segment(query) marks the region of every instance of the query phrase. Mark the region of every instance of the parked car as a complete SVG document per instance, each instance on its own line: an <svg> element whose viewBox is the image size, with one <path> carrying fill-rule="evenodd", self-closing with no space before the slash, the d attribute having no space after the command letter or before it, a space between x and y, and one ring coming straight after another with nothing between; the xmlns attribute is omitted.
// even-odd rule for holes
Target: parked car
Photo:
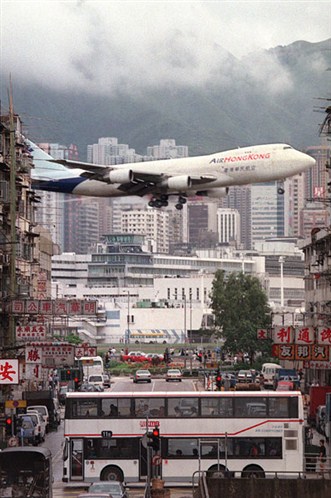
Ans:
<svg viewBox="0 0 331 498"><path fill-rule="evenodd" d="M24 439L24 442L37 446L38 442L38 436L36 436L36 427L34 422L29 415L23 415L18 418L18 422L17 431L16 435L18 436L20 440Z"/></svg>
<svg viewBox="0 0 331 498"><path fill-rule="evenodd" d="M46 426L46 432L48 432L49 428L49 414L47 406L43 405L32 405L27 407L27 415L30 410L34 411L38 411L43 418L45 422Z"/></svg>
<svg viewBox="0 0 331 498"><path fill-rule="evenodd" d="M38 411L34 410L30 410L26 413L30 416L36 415L38 420L41 427L41 438L43 442L45 439L46 429L46 425L45 421L43 417Z"/></svg>
<svg viewBox="0 0 331 498"><path fill-rule="evenodd" d="M142 352L136 351L134 352L130 352L126 355L121 355L121 359L122 361L133 362L141 362L150 361L152 360L148 359L146 354Z"/></svg>
<svg viewBox="0 0 331 498"><path fill-rule="evenodd" d="M103 387L110 388L111 386L111 382L109 374L103 374Z"/></svg>
<svg viewBox="0 0 331 498"><path fill-rule="evenodd" d="M137 370L134 374L133 381L134 383L143 382L147 382L151 383L151 375L150 371L146 369L141 369L143 370Z"/></svg>
<svg viewBox="0 0 331 498"><path fill-rule="evenodd" d="M251 383L253 380L252 374L250 370L240 370L238 373L237 378L237 382L240 383Z"/></svg>
<svg viewBox="0 0 331 498"><path fill-rule="evenodd" d="M29 417L33 420L34 426L35 440L37 444L43 442L45 439L45 426L44 422L42 425L41 420L41 418L38 412L32 413L30 410L28 417ZM22 421L19 420L28 415L23 414L19 414L18 416L19 424L22 424Z"/></svg>
<svg viewBox="0 0 331 498"><path fill-rule="evenodd" d="M168 369L168 371L166 373L166 380L167 382L172 381L176 381L181 382L182 378L182 373L180 369Z"/></svg>
<svg viewBox="0 0 331 498"><path fill-rule="evenodd" d="M103 481L99 482L92 483L88 489L88 493L110 493L113 498L128 498L127 492L123 483L119 481Z"/></svg>

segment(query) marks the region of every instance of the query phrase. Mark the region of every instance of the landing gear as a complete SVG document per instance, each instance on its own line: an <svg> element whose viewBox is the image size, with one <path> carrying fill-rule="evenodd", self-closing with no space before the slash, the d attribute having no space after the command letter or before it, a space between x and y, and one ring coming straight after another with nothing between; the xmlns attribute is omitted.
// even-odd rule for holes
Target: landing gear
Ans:
<svg viewBox="0 0 331 498"><path fill-rule="evenodd" d="M277 192L279 195L283 195L285 192L284 185L284 181L281 181L277 182Z"/></svg>
<svg viewBox="0 0 331 498"><path fill-rule="evenodd" d="M178 201L178 202L175 206L177 210L181 210L183 209L183 205L187 202L187 199L185 197L181 196L179 196Z"/></svg>
<svg viewBox="0 0 331 498"><path fill-rule="evenodd" d="M150 207L154 207L159 208L168 206L168 196L166 195L162 195L158 198L154 198L154 197L150 200L148 204Z"/></svg>

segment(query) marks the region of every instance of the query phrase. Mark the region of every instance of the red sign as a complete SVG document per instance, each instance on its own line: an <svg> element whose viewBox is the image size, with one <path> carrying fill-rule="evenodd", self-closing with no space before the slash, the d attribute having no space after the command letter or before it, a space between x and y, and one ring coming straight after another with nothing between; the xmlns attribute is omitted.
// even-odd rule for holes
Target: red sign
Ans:
<svg viewBox="0 0 331 498"><path fill-rule="evenodd" d="M299 328L295 328L295 343L304 345L305 344L313 344L315 341L315 332L313 327L303 327Z"/></svg>
<svg viewBox="0 0 331 498"><path fill-rule="evenodd" d="M294 340L294 334L293 327L291 326L284 326L280 327L274 327L273 336L273 342L276 344L293 344Z"/></svg>
<svg viewBox="0 0 331 498"><path fill-rule="evenodd" d="M327 345L331 345L331 328L325 327L318 327L317 332L317 343L323 345L323 344Z"/></svg>
<svg viewBox="0 0 331 498"><path fill-rule="evenodd" d="M300 345L297 344L293 347L295 347L295 360L310 360L311 358L311 346L309 345Z"/></svg>
<svg viewBox="0 0 331 498"><path fill-rule="evenodd" d="M264 340L268 339L268 330L266 329L258 329L257 332L257 339L261 339Z"/></svg>
<svg viewBox="0 0 331 498"><path fill-rule="evenodd" d="M45 339L46 337L46 327L45 325L37 324L28 324L26 325L20 325L16 326L16 338L30 340L41 339Z"/></svg>
<svg viewBox="0 0 331 498"><path fill-rule="evenodd" d="M19 384L19 371L18 360L16 359L0 359L0 384Z"/></svg>
<svg viewBox="0 0 331 498"><path fill-rule="evenodd" d="M280 344L279 347L279 359L286 360L294 360L295 351L294 349L294 345L292 344L285 344L287 345Z"/></svg>

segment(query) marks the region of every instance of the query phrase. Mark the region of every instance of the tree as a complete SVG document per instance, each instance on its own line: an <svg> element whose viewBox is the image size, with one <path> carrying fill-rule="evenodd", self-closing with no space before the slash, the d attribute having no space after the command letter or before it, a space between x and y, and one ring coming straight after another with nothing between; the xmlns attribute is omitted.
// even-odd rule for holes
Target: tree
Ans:
<svg viewBox="0 0 331 498"><path fill-rule="evenodd" d="M271 311L268 303L268 299L259 279L256 277L242 273L233 273L226 277L224 271L218 270L213 281L211 295L212 307L215 318L215 334L225 339L224 349L232 354L247 353L252 364L256 352L260 352L270 354L271 350L271 340L257 340L257 330L271 328Z"/></svg>

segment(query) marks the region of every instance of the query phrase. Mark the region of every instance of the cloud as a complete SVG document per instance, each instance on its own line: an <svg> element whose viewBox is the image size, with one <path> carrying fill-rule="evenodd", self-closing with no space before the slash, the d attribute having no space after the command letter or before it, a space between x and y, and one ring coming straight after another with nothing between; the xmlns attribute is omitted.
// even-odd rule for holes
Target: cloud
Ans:
<svg viewBox="0 0 331 498"><path fill-rule="evenodd" d="M1 74L38 83L63 90L75 88L95 93L109 94L118 91L144 91L158 87L176 85L203 85L209 82L229 83L229 66L235 61L229 57L229 53L238 58L246 56L249 52L286 44L301 39L313 42L325 39L329 36L331 14L328 2L312 1L229 1L219 2L197 1L135 1L89 0L83 1L61 0L14 0L2 2L1 31ZM286 80L286 74L278 69L273 61L274 87L281 86Z"/></svg>

